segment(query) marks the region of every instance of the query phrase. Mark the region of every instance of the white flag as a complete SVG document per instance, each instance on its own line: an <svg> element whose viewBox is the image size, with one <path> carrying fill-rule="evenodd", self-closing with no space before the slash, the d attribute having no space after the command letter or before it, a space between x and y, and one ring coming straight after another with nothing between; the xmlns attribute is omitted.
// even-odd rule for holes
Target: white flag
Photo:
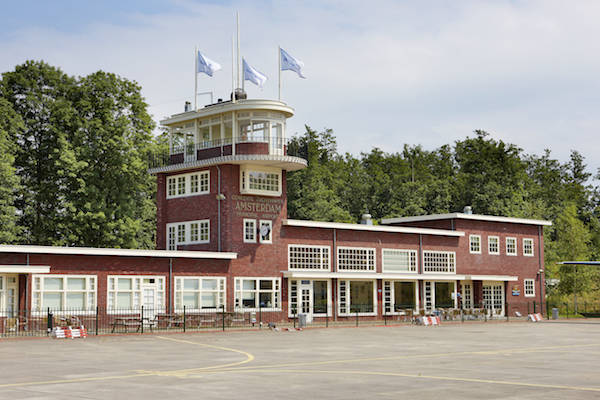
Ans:
<svg viewBox="0 0 600 400"><path fill-rule="evenodd" d="M267 80L267 76L257 70L246 63L245 59L242 59L243 63L243 72L244 80L248 80L257 85L261 88Z"/></svg>
<svg viewBox="0 0 600 400"><path fill-rule="evenodd" d="M301 69L304 65L303 62L295 58L289 54L284 50L280 48L281 66L281 70L290 70L296 72L300 78L307 78L302 74Z"/></svg>
<svg viewBox="0 0 600 400"><path fill-rule="evenodd" d="M221 69L221 65L205 56L198 50L197 59L197 73L204 73L212 77L213 73Z"/></svg>

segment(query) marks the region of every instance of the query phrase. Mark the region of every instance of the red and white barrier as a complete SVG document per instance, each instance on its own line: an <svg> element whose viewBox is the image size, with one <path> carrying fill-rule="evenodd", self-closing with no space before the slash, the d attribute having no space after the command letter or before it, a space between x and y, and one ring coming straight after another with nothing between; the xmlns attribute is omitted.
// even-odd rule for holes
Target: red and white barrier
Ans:
<svg viewBox="0 0 600 400"><path fill-rule="evenodd" d="M420 324L424 325L425 326L439 325L441 324L441 320L439 316L422 316L420 317L419 318Z"/></svg>
<svg viewBox="0 0 600 400"><path fill-rule="evenodd" d="M70 327L55 327L52 332L53 336L58 339L59 338L87 338L87 329L83 326L74 328Z"/></svg>
<svg viewBox="0 0 600 400"><path fill-rule="evenodd" d="M542 314L540 313L536 313L534 314L529 314L528 316L528 320L532 322L537 322L543 320Z"/></svg>

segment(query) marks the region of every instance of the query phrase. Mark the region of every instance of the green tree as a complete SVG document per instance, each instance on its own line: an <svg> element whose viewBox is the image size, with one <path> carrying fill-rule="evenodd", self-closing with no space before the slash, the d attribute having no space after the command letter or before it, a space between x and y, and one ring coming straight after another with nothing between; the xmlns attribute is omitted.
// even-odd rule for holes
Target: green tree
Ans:
<svg viewBox="0 0 600 400"><path fill-rule="evenodd" d="M16 148L12 140L23 128L23 124L20 118L14 111L9 103L4 99L0 97L0 244L8 244L17 243L19 236L19 229L15 204L15 199L20 186L18 177L16 174L14 164Z"/></svg>

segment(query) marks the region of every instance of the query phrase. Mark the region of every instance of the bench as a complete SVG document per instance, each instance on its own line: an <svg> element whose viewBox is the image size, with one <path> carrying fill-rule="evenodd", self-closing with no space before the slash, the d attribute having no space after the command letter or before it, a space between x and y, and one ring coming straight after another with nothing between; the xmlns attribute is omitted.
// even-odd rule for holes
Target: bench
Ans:
<svg viewBox="0 0 600 400"><path fill-rule="evenodd" d="M112 324L112 328L111 333L114 333L117 327L120 326L124 327L126 332L128 333L130 327L135 327L137 333L144 327L148 327L152 331L157 322L156 318L152 319L144 317L142 320L140 317L116 317Z"/></svg>

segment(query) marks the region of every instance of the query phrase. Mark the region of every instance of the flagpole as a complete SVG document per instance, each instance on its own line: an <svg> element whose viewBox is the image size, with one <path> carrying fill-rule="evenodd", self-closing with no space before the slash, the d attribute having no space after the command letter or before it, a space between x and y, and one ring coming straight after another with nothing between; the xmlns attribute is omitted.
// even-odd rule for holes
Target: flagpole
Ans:
<svg viewBox="0 0 600 400"><path fill-rule="evenodd" d="M240 75L242 80L241 84L243 89L243 84L244 79L243 76L241 76L242 71L241 70L241 65L240 44L240 33L239 16L239 12L236 12L236 16L237 38L237 67L238 71L237 80L237 85L238 89L240 86Z"/></svg>
<svg viewBox="0 0 600 400"><path fill-rule="evenodd" d="M279 45L278 50L278 100L281 101L281 48Z"/></svg>
<svg viewBox="0 0 600 400"><path fill-rule="evenodd" d="M236 72L235 63L235 43L234 36L232 36L232 42L231 40L232 46L232 96L232 103L236 103L235 84L235 70Z"/></svg>
<svg viewBox="0 0 600 400"><path fill-rule="evenodd" d="M194 93L194 111L197 111L197 97L198 89L197 91L198 79L198 49L196 45L194 55L195 62L194 65L194 74L195 78Z"/></svg>

